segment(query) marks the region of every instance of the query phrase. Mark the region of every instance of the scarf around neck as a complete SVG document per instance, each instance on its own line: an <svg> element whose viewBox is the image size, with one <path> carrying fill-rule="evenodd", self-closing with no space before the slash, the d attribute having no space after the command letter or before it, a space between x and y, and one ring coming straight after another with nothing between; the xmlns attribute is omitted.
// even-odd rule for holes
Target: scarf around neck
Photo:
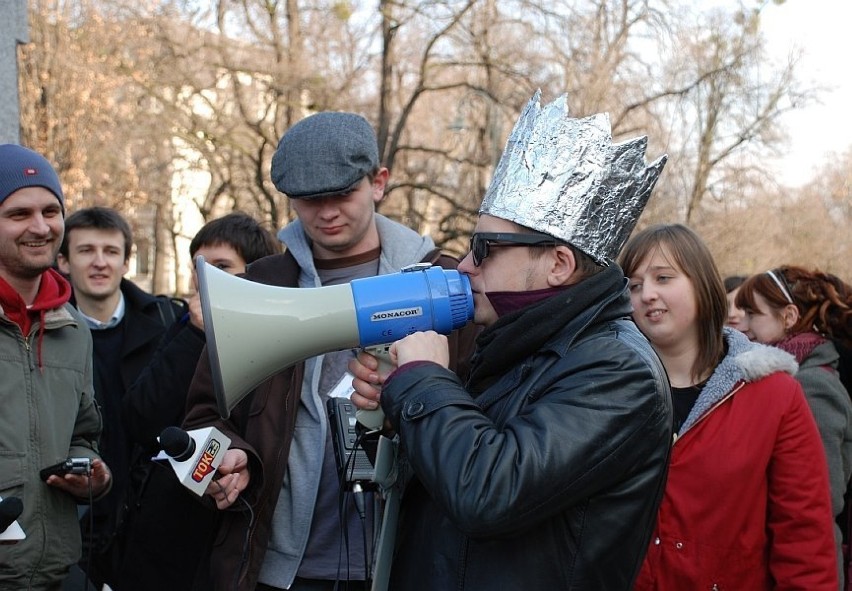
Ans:
<svg viewBox="0 0 852 591"><path fill-rule="evenodd" d="M806 332L788 336L777 342L775 346L791 354L796 358L796 362L800 365L812 352L816 347L826 342L828 340L815 332Z"/></svg>
<svg viewBox="0 0 852 591"><path fill-rule="evenodd" d="M570 322L591 308L595 304L605 302L620 293L625 299L624 309L618 308L616 312L617 316L629 316L630 308L622 271L614 264L604 270L543 300L502 316L493 324L484 330L477 339L477 347L472 359L471 373L468 382L468 390L475 394L483 392L507 371L540 349Z"/></svg>
<svg viewBox="0 0 852 591"><path fill-rule="evenodd" d="M560 286L531 291L515 292L486 292L485 294L495 311L498 317L502 317L510 313L521 309L548 298L567 289L569 286Z"/></svg>

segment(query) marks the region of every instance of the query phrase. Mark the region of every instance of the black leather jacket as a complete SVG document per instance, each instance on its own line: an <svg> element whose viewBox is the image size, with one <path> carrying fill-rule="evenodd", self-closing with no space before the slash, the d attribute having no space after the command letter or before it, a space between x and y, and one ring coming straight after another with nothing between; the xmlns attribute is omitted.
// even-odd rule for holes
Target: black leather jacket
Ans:
<svg viewBox="0 0 852 591"><path fill-rule="evenodd" d="M651 346L628 318L631 308L620 268L612 267L555 296L506 317L482 333L470 380L465 387L452 373L434 364L414 364L396 373L383 387L382 406L400 434L402 447L417 477L405 491L390 588L399 591L511 589L616 591L630 589L647 548L666 475L671 438L671 405L667 377Z"/></svg>

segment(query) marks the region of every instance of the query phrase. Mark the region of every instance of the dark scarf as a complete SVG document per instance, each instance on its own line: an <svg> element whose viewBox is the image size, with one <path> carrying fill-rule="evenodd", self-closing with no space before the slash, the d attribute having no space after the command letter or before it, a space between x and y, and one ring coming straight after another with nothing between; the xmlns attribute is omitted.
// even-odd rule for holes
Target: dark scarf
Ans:
<svg viewBox="0 0 852 591"><path fill-rule="evenodd" d="M785 337L774 345L775 346L795 356L797 363L801 364L811 353L813 349L827 341L827 339L816 333L812 332L805 332Z"/></svg>
<svg viewBox="0 0 852 591"><path fill-rule="evenodd" d="M507 371L538 350L570 322L597 303L623 291L626 302L623 310L619 308L617 316L626 316L630 314L629 300L624 289L623 273L619 267L613 264L599 273L546 299L502 316L492 325L484 330L477 339L477 349L473 356L471 372L467 387L470 392L477 394L485 390Z"/></svg>
<svg viewBox="0 0 852 591"><path fill-rule="evenodd" d="M560 286L537 290L520 292L488 292L485 294L497 314L498 318L549 298L568 289L569 286Z"/></svg>

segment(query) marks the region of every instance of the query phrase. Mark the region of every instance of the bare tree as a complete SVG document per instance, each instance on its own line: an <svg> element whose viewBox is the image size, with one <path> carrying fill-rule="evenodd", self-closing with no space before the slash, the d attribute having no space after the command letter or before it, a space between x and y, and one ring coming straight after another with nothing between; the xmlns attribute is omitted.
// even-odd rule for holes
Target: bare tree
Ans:
<svg viewBox="0 0 852 591"><path fill-rule="evenodd" d="M157 206L152 235L164 267L179 237L187 238L198 222L237 208L281 226L292 218L286 199L271 184L268 167L279 138L288 127L308 113L325 109L361 112L375 123L383 162L393 170L382 212L434 237L437 243L461 255L494 165L518 113L537 87L548 101L567 91L574 116L609 111L616 138L645 134L650 136L649 158L668 151L671 160L642 222L677 219L695 223L715 219L759 196L767 175L759 156L782 141L777 117L811 97L796 81L796 61L776 66L765 63L759 24L763 2L737 12L705 11L693 15L693 4L669 0L384 0L377 7L329 0L219 0L209 4L180 0L140 3L127 0L86 0L58 17L42 6L33 12L47 15L42 52L29 65L30 95L29 128L43 135L42 144L63 153L64 175L89 198L118 194L132 211L143 198ZM60 59L70 60L89 77L71 78ZM44 105L60 110L68 123L59 129ZM57 86L71 89L65 105L59 109ZM99 138L86 137L85 129L98 129Z"/></svg>
<svg viewBox="0 0 852 591"><path fill-rule="evenodd" d="M659 115L671 121L670 135L676 148L685 202L681 205L685 222L694 222L707 196L720 202L732 194L736 198L752 193L767 182L769 176L760 156L775 152L785 138L778 122L784 113L802 106L813 97L813 92L802 87L797 78L797 57L793 56L784 64L771 64L766 54L764 41L759 28L761 6L753 9L742 9L733 15L719 11L700 14L698 23L678 29L673 41L679 49L666 67L667 100L660 104Z"/></svg>
<svg viewBox="0 0 852 591"><path fill-rule="evenodd" d="M41 151L55 164L62 179L69 211L92 205L113 206L128 218L134 230L137 259L143 267L150 267L155 277L161 257L156 257L156 250L145 247L155 241L158 230L152 219L158 196L168 192L168 175L151 174L151 155L167 142L168 134L151 132L156 129L138 109L140 97L121 66L121 50L138 44L138 31L125 28L100 10L99 4L90 0L78 2L47 2L32 0L30 8L31 43L22 47L20 79L22 142ZM163 159L153 164L161 169Z"/></svg>

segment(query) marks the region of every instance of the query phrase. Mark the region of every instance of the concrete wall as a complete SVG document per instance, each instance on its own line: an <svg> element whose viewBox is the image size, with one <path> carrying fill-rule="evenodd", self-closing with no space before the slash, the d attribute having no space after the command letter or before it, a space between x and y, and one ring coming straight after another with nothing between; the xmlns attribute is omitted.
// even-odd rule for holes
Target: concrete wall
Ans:
<svg viewBox="0 0 852 591"><path fill-rule="evenodd" d="M0 59L0 143L20 143L20 121L18 81L17 44L29 42L27 0L0 0Z"/></svg>

